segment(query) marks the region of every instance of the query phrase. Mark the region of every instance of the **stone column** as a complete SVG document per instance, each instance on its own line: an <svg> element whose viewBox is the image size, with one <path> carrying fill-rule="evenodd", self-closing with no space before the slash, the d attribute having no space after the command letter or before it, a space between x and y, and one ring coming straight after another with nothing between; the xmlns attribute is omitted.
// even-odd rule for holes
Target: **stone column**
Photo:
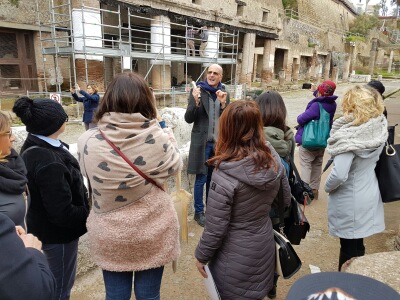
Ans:
<svg viewBox="0 0 400 300"><path fill-rule="evenodd" d="M283 86L285 82L285 70L283 69L282 68L279 72L279 86Z"/></svg>
<svg viewBox="0 0 400 300"><path fill-rule="evenodd" d="M331 61L331 52L329 52L326 57L325 62L324 76L324 80L328 80L330 79L329 77Z"/></svg>
<svg viewBox="0 0 400 300"><path fill-rule="evenodd" d="M376 58L377 48L377 39L375 38L372 39L372 44L370 53L369 70L369 74L372 75L375 67Z"/></svg>
<svg viewBox="0 0 400 300"><path fill-rule="evenodd" d="M171 30L170 21L168 17L164 16L155 16L151 21L151 52L159 54L160 59L151 61L153 67L151 73L151 84L154 89L162 89L167 90L171 88L171 62L163 59L163 55L167 54L168 56L171 52Z"/></svg>
<svg viewBox="0 0 400 300"><path fill-rule="evenodd" d="M336 83L338 82L338 67L336 66L335 65L332 69L332 76L331 80Z"/></svg>
<svg viewBox="0 0 400 300"><path fill-rule="evenodd" d="M151 86L155 89L166 89L166 90L171 88L171 66L166 64L167 65L154 65L151 72Z"/></svg>
<svg viewBox="0 0 400 300"><path fill-rule="evenodd" d="M392 49L390 52L389 61L388 69L388 73L391 73L393 60L394 53Z"/></svg>
<svg viewBox="0 0 400 300"><path fill-rule="evenodd" d="M246 33L244 36L242 58L242 66L239 81L242 84L251 84L253 69L254 56L255 40L256 36L255 33Z"/></svg>
<svg viewBox="0 0 400 300"><path fill-rule="evenodd" d="M311 61L310 72L310 75L312 80L315 81L316 79L316 72L317 56L317 52L314 48L312 57Z"/></svg>
<svg viewBox="0 0 400 300"><path fill-rule="evenodd" d="M292 75L292 80L294 83L298 83L297 82L299 78L299 74L300 64L296 62L296 63L293 64Z"/></svg>
<svg viewBox="0 0 400 300"><path fill-rule="evenodd" d="M273 45L273 41L267 38L264 42L263 55L262 68L261 79L262 87L265 88L269 85L271 84L273 76L273 69L271 63L271 56Z"/></svg>
<svg viewBox="0 0 400 300"><path fill-rule="evenodd" d="M351 55L352 54L348 53L345 56L344 66L343 75L343 81L346 82L348 81L350 71Z"/></svg>

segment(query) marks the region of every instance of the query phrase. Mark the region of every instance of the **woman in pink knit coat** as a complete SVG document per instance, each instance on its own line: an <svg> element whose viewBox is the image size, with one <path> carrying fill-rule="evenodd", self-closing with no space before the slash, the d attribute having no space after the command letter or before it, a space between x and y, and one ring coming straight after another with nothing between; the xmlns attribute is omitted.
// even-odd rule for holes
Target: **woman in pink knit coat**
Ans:
<svg viewBox="0 0 400 300"><path fill-rule="evenodd" d="M136 299L159 299L161 282L164 265L177 259L180 253L178 221L171 196L139 175L109 144L105 139L109 140L142 172L161 186L167 179L179 171L181 161L179 152L171 142L168 135L161 128L156 118L157 114L151 91L141 76L132 72L117 75L107 89L95 117L99 127L85 132L78 140L78 151L81 170L88 180L92 191L92 210L87 221L88 235L91 254L94 261L102 268L107 300L122 300L131 298L132 290L132 279L134 275L134 290Z"/></svg>

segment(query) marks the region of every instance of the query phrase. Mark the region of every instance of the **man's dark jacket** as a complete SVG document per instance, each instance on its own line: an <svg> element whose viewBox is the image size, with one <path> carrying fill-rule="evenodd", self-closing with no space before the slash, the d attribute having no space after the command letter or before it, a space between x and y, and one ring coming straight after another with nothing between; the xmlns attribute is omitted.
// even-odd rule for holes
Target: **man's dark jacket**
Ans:
<svg viewBox="0 0 400 300"><path fill-rule="evenodd" d="M205 148L207 140L209 121L208 117L209 109L209 100L210 94L201 88L201 98L199 107L196 106L195 100L192 94L192 89L190 92L187 109L184 117L186 122L190 124L193 123L191 135L191 141L188 160L188 167L187 169L189 174L202 174L206 175L208 171L207 167L205 164ZM226 101L226 107L230 102L229 92ZM221 90L225 92L224 86ZM222 114L223 109L221 109Z"/></svg>

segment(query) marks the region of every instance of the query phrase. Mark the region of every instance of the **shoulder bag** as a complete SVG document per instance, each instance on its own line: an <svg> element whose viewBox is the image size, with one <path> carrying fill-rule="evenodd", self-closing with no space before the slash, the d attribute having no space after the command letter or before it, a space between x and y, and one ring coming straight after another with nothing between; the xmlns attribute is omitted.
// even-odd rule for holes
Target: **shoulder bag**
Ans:
<svg viewBox="0 0 400 300"><path fill-rule="evenodd" d="M283 277L285 279L289 278L299 271L302 265L301 261L292 246L288 239L286 239L284 235L274 230L274 238L276 245L276 273Z"/></svg>
<svg viewBox="0 0 400 300"><path fill-rule="evenodd" d="M294 171L294 177L292 173L289 178L289 182L292 196L294 197L299 204L310 204L311 202L314 198L313 192L311 188L306 182L302 181L302 180L296 166L289 156L290 169Z"/></svg>
<svg viewBox="0 0 400 300"><path fill-rule="evenodd" d="M382 200L384 203L389 202L400 200L400 144L394 145L387 143L386 144L381 154L376 166L375 171L377 177Z"/></svg>
<svg viewBox="0 0 400 300"><path fill-rule="evenodd" d="M323 108L321 103L318 103L320 111L320 116L319 120L312 120L308 122L308 123L304 125L304 129L302 137L302 146L305 148L317 149L322 148L326 148L327 144L327 139L329 138L330 128L330 114Z"/></svg>
<svg viewBox="0 0 400 300"><path fill-rule="evenodd" d="M283 202L283 194L282 181L278 193L278 209L279 209L281 224L280 222L278 230L273 229L274 234L274 238L276 249L276 273L286 279L292 276L300 269L302 264L301 261L297 255L290 242L286 237L284 232L285 226L283 222L283 209L284 211Z"/></svg>
<svg viewBox="0 0 400 300"><path fill-rule="evenodd" d="M278 200L279 222L278 229L280 233L285 235L290 242L295 245L300 245L301 240L305 238L307 233L310 229L310 225L305 215L305 202L304 205L304 211L300 206L294 198L293 196L292 196L288 214L287 215L283 206L283 195L282 184L278 193Z"/></svg>

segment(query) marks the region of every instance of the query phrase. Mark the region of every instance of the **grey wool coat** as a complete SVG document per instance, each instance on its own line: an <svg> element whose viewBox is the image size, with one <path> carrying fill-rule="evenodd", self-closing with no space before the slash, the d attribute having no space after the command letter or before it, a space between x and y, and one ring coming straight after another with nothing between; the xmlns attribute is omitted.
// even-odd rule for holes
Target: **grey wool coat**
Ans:
<svg viewBox="0 0 400 300"><path fill-rule="evenodd" d="M209 121L208 117L209 109L209 97L211 97L207 91L201 89L201 99L199 108L196 105L195 100L192 94L192 89L190 92L187 109L184 117L186 122L190 124L193 123L193 126L191 134L191 141L188 159L188 167L187 169L189 174L202 174L206 175L208 170L205 164L205 147L207 140ZM230 102L230 98L228 93L226 104L227 106ZM225 91L223 87L222 91Z"/></svg>
<svg viewBox="0 0 400 300"><path fill-rule="evenodd" d="M275 267L275 244L269 212L282 182L284 206L288 206L290 202L290 188L280 159L276 151L272 150L277 166L276 172L273 168L254 172L254 161L249 157L239 161L221 163L218 169L213 172L209 193L206 215L206 223L204 231L195 252L196 259L204 264L208 264L219 292L222 299L263 299L272 287Z"/></svg>

